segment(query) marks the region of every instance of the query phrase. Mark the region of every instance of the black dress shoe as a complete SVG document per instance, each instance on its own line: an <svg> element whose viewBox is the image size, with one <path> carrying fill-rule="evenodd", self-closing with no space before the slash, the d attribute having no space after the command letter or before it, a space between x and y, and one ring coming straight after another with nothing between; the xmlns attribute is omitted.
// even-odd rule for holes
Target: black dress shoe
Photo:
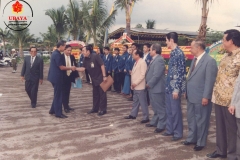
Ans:
<svg viewBox="0 0 240 160"><path fill-rule="evenodd" d="M172 141L177 141L183 138L181 137L172 137Z"/></svg>
<svg viewBox="0 0 240 160"><path fill-rule="evenodd" d="M160 133L165 130L163 129L156 128L154 132L155 133Z"/></svg>
<svg viewBox="0 0 240 160"><path fill-rule="evenodd" d="M68 107L69 112L70 111L74 111L74 108Z"/></svg>
<svg viewBox="0 0 240 160"><path fill-rule="evenodd" d="M156 127L156 126L149 124L144 125L147 127Z"/></svg>
<svg viewBox="0 0 240 160"><path fill-rule="evenodd" d="M55 117L59 118L67 118L67 116L66 116L62 114L63 115L57 116Z"/></svg>
<svg viewBox="0 0 240 160"><path fill-rule="evenodd" d="M184 145L192 145L192 144L196 145L196 143L192 142L185 141L181 143Z"/></svg>
<svg viewBox="0 0 240 160"><path fill-rule="evenodd" d="M34 104L33 103L32 108L36 108L36 105Z"/></svg>
<svg viewBox="0 0 240 160"><path fill-rule="evenodd" d="M217 154L217 151L213 151L215 152L205 155L209 158L219 158L217 157L223 158L227 158L227 155L223 155Z"/></svg>
<svg viewBox="0 0 240 160"><path fill-rule="evenodd" d="M135 119L137 118L130 115L123 118L126 119Z"/></svg>
<svg viewBox="0 0 240 160"><path fill-rule="evenodd" d="M142 120L141 123L148 123L149 121L149 119L145 119L147 120Z"/></svg>
<svg viewBox="0 0 240 160"><path fill-rule="evenodd" d="M100 111L98 114L98 116L101 116L107 113L107 111Z"/></svg>
<svg viewBox="0 0 240 160"><path fill-rule="evenodd" d="M165 132L161 135L166 136L173 136L173 134L170 134L166 132Z"/></svg>
<svg viewBox="0 0 240 160"><path fill-rule="evenodd" d="M64 109L65 113L69 113L71 111L68 109Z"/></svg>
<svg viewBox="0 0 240 160"><path fill-rule="evenodd" d="M49 111L50 112L48 113L52 115L56 113Z"/></svg>
<svg viewBox="0 0 240 160"><path fill-rule="evenodd" d="M91 110L87 113L89 114L93 113L97 113L99 112L95 110Z"/></svg>
<svg viewBox="0 0 240 160"><path fill-rule="evenodd" d="M204 147L205 146L200 146L196 145L194 148L195 151L201 151Z"/></svg>

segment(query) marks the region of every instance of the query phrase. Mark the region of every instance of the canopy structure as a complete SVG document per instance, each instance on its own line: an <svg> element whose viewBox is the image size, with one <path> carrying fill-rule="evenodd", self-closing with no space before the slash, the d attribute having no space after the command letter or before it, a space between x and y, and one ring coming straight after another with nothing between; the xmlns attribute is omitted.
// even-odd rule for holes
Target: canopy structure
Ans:
<svg viewBox="0 0 240 160"><path fill-rule="evenodd" d="M74 55L75 59L78 59L76 60L80 59L80 51L81 53L80 48L83 48L85 45L85 43L81 41L70 41L65 44L72 46L70 47L72 47L72 51L71 54Z"/></svg>
<svg viewBox="0 0 240 160"><path fill-rule="evenodd" d="M161 42L165 42L166 39L165 38L167 33L172 32L176 32L180 35L178 36L184 37L190 40L194 38L198 35L198 32L180 31L169 30L153 29L135 28L133 28L130 30L131 38L135 43L141 44L148 43ZM125 31L125 28L119 28L108 35L108 39L112 39L115 40L122 36Z"/></svg>
<svg viewBox="0 0 240 160"><path fill-rule="evenodd" d="M111 44L111 49L118 48L120 49L120 54L123 54L123 50L122 49L123 45L128 45L129 48L134 42L130 37L129 38L125 32L121 37L116 40Z"/></svg>

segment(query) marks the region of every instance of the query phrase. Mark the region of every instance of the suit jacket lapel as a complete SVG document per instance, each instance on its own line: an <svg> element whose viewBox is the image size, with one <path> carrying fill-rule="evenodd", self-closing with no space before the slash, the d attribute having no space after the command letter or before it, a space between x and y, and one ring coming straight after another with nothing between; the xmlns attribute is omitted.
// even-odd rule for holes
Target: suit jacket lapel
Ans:
<svg viewBox="0 0 240 160"><path fill-rule="evenodd" d="M152 63L151 61L147 69L146 73L148 73L149 70L151 66L158 57L160 55L157 55L156 58L152 59Z"/></svg>
<svg viewBox="0 0 240 160"><path fill-rule="evenodd" d="M202 58L201 58L197 65L192 73L190 73L190 76L188 80L191 79L192 76L196 74L197 71L201 66L205 58L206 54L205 52ZM193 64L190 69L191 72L191 68L192 70Z"/></svg>

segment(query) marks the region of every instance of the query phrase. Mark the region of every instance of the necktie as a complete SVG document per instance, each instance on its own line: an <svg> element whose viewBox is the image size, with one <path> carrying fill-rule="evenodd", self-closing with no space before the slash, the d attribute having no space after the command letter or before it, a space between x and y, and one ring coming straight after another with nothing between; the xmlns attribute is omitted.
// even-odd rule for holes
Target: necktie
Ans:
<svg viewBox="0 0 240 160"><path fill-rule="evenodd" d="M195 57L193 66L191 72L192 73L193 72L196 66L197 58L196 59Z"/></svg>
<svg viewBox="0 0 240 160"><path fill-rule="evenodd" d="M67 56L67 60L66 67L71 67L69 61L69 56ZM67 75L70 76L71 71L69 70L67 70Z"/></svg>
<svg viewBox="0 0 240 160"><path fill-rule="evenodd" d="M31 57L31 68L33 64L34 57Z"/></svg>

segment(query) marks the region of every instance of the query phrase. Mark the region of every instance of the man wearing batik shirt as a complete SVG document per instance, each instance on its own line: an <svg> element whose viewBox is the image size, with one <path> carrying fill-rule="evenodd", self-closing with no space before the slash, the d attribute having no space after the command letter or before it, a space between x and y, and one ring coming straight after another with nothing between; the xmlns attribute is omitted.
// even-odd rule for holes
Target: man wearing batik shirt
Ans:
<svg viewBox="0 0 240 160"><path fill-rule="evenodd" d="M233 95L235 83L240 71L240 32L237 30L231 29L233 30L228 30L224 32L223 43L223 48L228 52L224 56L219 65L218 73L215 84L213 90L212 101L215 107L216 129L216 151L210 154L207 154L207 157L212 158L227 158L231 160L237 160L236 153L237 128L236 119L235 115L228 112L228 108L231 104L231 99Z"/></svg>
<svg viewBox="0 0 240 160"><path fill-rule="evenodd" d="M166 132L162 134L165 136L172 136L172 141L176 141L182 138L183 134L183 123L182 119L181 100L181 94L185 93L186 80L186 76L185 57L183 51L179 48L177 44L178 40L178 34L175 32L171 32L166 35L166 39L167 47L171 49L170 57L168 65L168 71L166 85L166 95L165 93L166 101L166 109L167 117L166 128Z"/></svg>

